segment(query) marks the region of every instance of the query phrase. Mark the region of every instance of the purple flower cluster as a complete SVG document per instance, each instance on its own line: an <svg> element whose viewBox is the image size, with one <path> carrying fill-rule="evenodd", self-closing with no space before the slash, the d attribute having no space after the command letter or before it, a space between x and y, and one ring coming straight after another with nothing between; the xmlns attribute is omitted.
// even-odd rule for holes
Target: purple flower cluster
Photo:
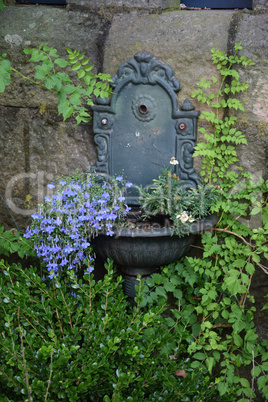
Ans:
<svg viewBox="0 0 268 402"><path fill-rule="evenodd" d="M130 208L124 203L124 194L126 187L130 187L131 183L127 181L121 176L107 180L103 177L97 177L93 174L88 174L84 177L79 176L73 179L61 180L58 184L58 191L50 198L46 198L39 212L32 215L33 221L32 226L26 230L25 237L33 239L36 252L45 262L51 279L65 269L76 270L84 264L88 265L88 271L92 273L94 260L90 242L91 238L101 233L110 236L114 235L114 229L122 224L126 215ZM56 187L52 182L50 188Z"/></svg>

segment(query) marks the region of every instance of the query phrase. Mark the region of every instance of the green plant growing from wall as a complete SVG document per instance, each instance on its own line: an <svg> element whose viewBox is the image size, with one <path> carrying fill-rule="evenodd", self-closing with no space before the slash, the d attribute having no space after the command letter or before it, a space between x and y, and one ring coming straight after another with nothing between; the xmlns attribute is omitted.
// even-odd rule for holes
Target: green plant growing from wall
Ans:
<svg viewBox="0 0 268 402"><path fill-rule="evenodd" d="M199 88L191 95L202 103L210 106L213 110L203 112L200 118L206 120L209 125L210 129L202 127L198 130L204 135L204 142L200 142L196 147L194 156L201 156L203 164L201 174L206 182L211 182L215 183L224 178L225 178L224 185L230 180L231 186L236 177L229 168L238 160L236 150L236 146L242 144L248 144L243 133L235 128L235 123L238 117L229 114L232 109L236 110L245 111L240 99L234 98L235 94L242 92L249 88L249 84L241 82L239 72L233 67L240 65L244 67L251 66L255 64L249 59L244 56L239 57L238 53L242 48L240 44L235 44L235 54L228 56L222 51L212 49L212 63L216 64L221 76L220 82L214 75L210 80L202 79L198 86Z"/></svg>
<svg viewBox="0 0 268 402"><path fill-rule="evenodd" d="M214 77L210 80L202 79L197 90L192 95L201 103L211 106L212 110L203 112L201 116L207 123L206 128L199 128L205 139L196 146L194 155L202 158L202 176L206 182L217 184L219 189L219 198L214 207L219 217L219 222L212 232L205 233L202 237L201 258L187 257L183 260L163 268L162 274L154 274L146 282L144 292L150 292L144 302L150 304L170 297L174 307L172 311L173 316L167 318L166 322L174 331L178 331L178 341L176 345L169 345L168 352L178 358L184 353L190 354L192 369L198 367L205 372L215 375L214 380L220 396L229 394L230 400L243 401L253 401L257 388L265 400L268 400L268 346L266 341L259 341L254 324L254 297L249 293L255 270L260 269L268 275L268 268L264 266L264 259L268 259L268 204L267 200L268 182L260 178L258 182L251 179L250 174L235 164L238 160L236 148L239 145L246 146L247 142L242 132L235 128L236 117L232 115L231 110L244 110L240 101L234 95L247 89L248 85L241 82L237 66L247 67L254 65L252 61L243 56L239 57L238 52L243 48L236 43L234 55L230 55L212 48L212 62L216 64L221 78ZM250 217L259 213L262 223L259 228L251 228L249 224ZM242 366L248 367L251 374L251 380L241 377L239 371ZM184 327L184 337L179 337L180 329Z"/></svg>
<svg viewBox="0 0 268 402"><path fill-rule="evenodd" d="M108 98L111 92L109 84L111 80L110 75L102 73L96 74L92 73L93 65L90 64L90 59L85 57L84 53L66 48L67 54L67 58L59 57L57 49L48 46L42 42L38 49L34 48L28 48L24 49L24 53L31 56L29 61L35 64L35 75L31 78L26 76L12 66L5 53L0 58L0 93L5 91L6 87L10 84L12 72L21 76L21 77L35 85L56 94L58 102L58 113L63 116L64 121L71 116L75 117L77 124L89 121L91 117L87 107L93 106L93 97ZM76 77L73 72L77 73Z"/></svg>

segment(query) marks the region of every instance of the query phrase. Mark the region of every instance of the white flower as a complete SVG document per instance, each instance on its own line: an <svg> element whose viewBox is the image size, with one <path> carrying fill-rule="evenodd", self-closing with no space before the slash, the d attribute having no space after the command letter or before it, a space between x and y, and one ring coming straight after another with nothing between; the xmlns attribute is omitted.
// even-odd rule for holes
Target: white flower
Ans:
<svg viewBox="0 0 268 402"><path fill-rule="evenodd" d="M182 214L177 215L177 216L176 218L181 220L182 223L188 222L187 221L189 217L186 211L183 211Z"/></svg>
<svg viewBox="0 0 268 402"><path fill-rule="evenodd" d="M177 215L176 218L181 220L182 223L186 223L188 221L191 223L195 221L194 217L193 219L191 215L188 215L186 211L183 211L182 214Z"/></svg>
<svg viewBox="0 0 268 402"><path fill-rule="evenodd" d="M174 165L178 165L180 163L174 158L176 157L172 157L170 161L170 164Z"/></svg>

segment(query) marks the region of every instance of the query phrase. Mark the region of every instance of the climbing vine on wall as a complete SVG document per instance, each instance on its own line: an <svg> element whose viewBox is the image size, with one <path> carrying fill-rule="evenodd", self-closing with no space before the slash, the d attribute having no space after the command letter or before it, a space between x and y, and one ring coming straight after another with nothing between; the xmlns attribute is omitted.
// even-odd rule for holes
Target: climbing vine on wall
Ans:
<svg viewBox="0 0 268 402"><path fill-rule="evenodd" d="M37 48L28 48L24 49L24 53L30 56L29 62L34 63L35 72L33 77L26 76L12 66L5 53L0 56L0 93L5 91L6 87L11 83L12 74L16 74L35 85L56 94L58 102L58 112L65 120L72 116L75 117L77 124L90 121L90 116L89 107L93 105L93 99L98 97L103 98L109 97L111 90L109 83L111 79L110 75L102 73L95 74L92 72L93 66L90 62L90 59L85 57L85 54L77 50L66 48L67 57L63 58L58 55L58 50L43 43Z"/></svg>
<svg viewBox="0 0 268 402"><path fill-rule="evenodd" d="M211 108L200 116L207 124L199 129L205 139L196 146L194 156L202 157L202 175L205 181L217 185L219 193L219 197L214 209L220 219L217 225L212 231L203 234L200 249L201 257L187 257L183 260L164 267L161 274L153 274L144 287L145 293L150 291L143 304L170 298L174 307L171 316L166 319L166 324L176 332L178 341L176 345L167 345L167 353L174 353L174 358L178 358L185 352L191 356L193 369L197 368L214 376L214 384L218 389L220 397L228 393L230 400L252 401L258 389L264 399L268 400L268 353L267 342L259 339L254 324L254 315L256 310L250 289L255 270L261 270L268 275L268 268L264 265L268 255L267 237L268 233L268 182L260 178L257 182L238 165L237 146L246 146L247 142L244 134L235 127L237 117L233 115L232 110L244 110L242 102L234 96L247 89L249 85L241 82L238 67L242 68L255 65L252 61L238 54L243 46L235 44L234 54L228 55L224 52L212 49L212 61L217 67L219 78L213 76L210 80L202 79L192 97ZM262 223L258 228L251 227L250 218L257 213ZM241 366L247 367L252 376L249 380L240 375Z"/></svg>

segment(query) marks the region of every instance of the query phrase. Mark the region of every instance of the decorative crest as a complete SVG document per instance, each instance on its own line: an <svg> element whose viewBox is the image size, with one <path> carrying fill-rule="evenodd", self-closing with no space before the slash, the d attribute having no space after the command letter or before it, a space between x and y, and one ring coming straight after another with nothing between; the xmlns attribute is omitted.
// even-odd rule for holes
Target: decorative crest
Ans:
<svg viewBox="0 0 268 402"><path fill-rule="evenodd" d="M172 91L178 92L181 88L180 83L174 75L174 71L171 67L159 60L154 57L151 53L145 52L139 52L127 61L120 65L118 69L117 74L113 77L113 81L112 86L115 87L123 82L131 82L134 84L153 84L151 85L159 84L163 83L165 87L169 86Z"/></svg>

